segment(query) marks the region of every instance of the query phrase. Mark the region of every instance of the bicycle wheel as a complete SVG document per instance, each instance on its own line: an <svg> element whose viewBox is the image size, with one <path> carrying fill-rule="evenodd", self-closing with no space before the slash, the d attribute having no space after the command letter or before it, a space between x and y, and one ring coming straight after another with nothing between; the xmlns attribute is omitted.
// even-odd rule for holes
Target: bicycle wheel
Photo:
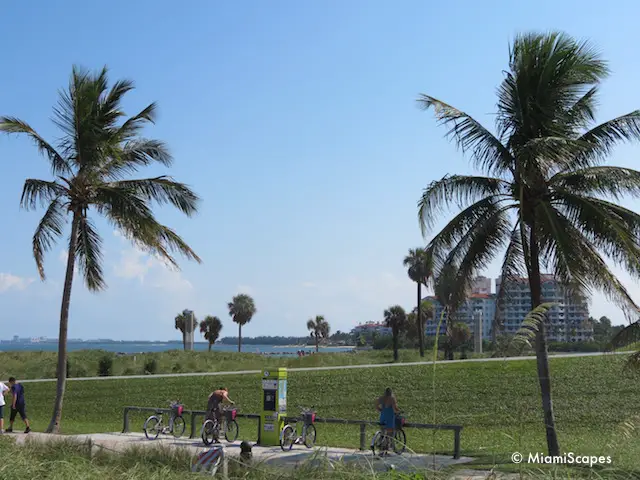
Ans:
<svg viewBox="0 0 640 480"><path fill-rule="evenodd" d="M286 425L283 429L280 436L280 445L283 451L291 450L293 445L295 441L295 435L296 437L295 429L290 425Z"/></svg>
<svg viewBox="0 0 640 480"><path fill-rule="evenodd" d="M385 437L384 433L381 431L377 431L372 439L371 448L374 455L378 455L383 452Z"/></svg>
<svg viewBox="0 0 640 480"><path fill-rule="evenodd" d="M406 447L406 435L403 429L397 429L394 434L394 437L392 441L393 450L396 454L400 455L405 451Z"/></svg>
<svg viewBox="0 0 640 480"><path fill-rule="evenodd" d="M231 422L227 422L225 434L225 437L228 442L234 442L238 437L239 432L239 428L238 423L234 420L229 421Z"/></svg>
<svg viewBox="0 0 640 480"><path fill-rule="evenodd" d="M311 448L314 446L316 439L317 434L315 426L312 424L308 425L307 425L303 428L305 428L303 435L304 439L304 443L307 448Z"/></svg>
<svg viewBox="0 0 640 480"><path fill-rule="evenodd" d="M152 414L144 423L143 428L145 435L148 440L153 440L157 438L161 430L161 420L156 416Z"/></svg>
<svg viewBox="0 0 640 480"><path fill-rule="evenodd" d="M203 424L201 437L204 444L208 446L215 442L217 436L216 431L217 427L214 421L209 419Z"/></svg>
<svg viewBox="0 0 640 480"><path fill-rule="evenodd" d="M182 416L178 416L174 418L173 427L173 432L172 432L175 438L177 438L181 437L184 433L186 426L185 420Z"/></svg>

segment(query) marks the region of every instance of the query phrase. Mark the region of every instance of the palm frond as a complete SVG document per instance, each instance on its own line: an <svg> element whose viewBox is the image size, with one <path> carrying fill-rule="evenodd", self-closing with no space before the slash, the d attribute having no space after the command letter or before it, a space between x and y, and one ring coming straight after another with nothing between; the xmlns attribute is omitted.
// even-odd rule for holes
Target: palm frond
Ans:
<svg viewBox="0 0 640 480"><path fill-rule="evenodd" d="M506 304L511 300L512 296L508 287L521 278L525 276L524 268L525 262L524 250L522 242L523 236L520 231L521 225L519 220L511 232L509 243L505 252L501 268L500 279L500 285L497 289L495 303L496 305L493 329L502 328L504 317L504 312ZM527 241L526 235L524 240Z"/></svg>
<svg viewBox="0 0 640 480"><path fill-rule="evenodd" d="M426 236L426 229L432 227L440 214L454 202L459 209L465 208L471 203L475 203L486 197L496 197L507 194L509 184L503 180L498 178L456 175L447 175L441 179L433 182L425 189L418 203L418 215L423 235Z"/></svg>
<svg viewBox="0 0 640 480"><path fill-rule="evenodd" d="M14 117L0 117L0 132L4 132L8 134L25 134L34 142L39 152L47 157L50 163L51 169L53 175L63 175L71 173L71 168L69 164L56 150L56 149L47 142L30 126L26 123Z"/></svg>
<svg viewBox="0 0 640 480"><path fill-rule="evenodd" d="M156 116L157 104L154 102L149 105L136 115L133 116L126 120L117 130L116 135L119 141L129 141L135 139L140 133L147 123L155 123Z"/></svg>
<svg viewBox="0 0 640 480"><path fill-rule="evenodd" d="M640 140L640 110L636 110L627 114L614 118L595 127L580 136L578 140L583 143L587 144L589 148L581 152L574 160L574 168L577 166L587 167L604 160L611 152L614 147L620 143Z"/></svg>
<svg viewBox="0 0 640 480"><path fill-rule="evenodd" d="M611 271L598 252L581 231L574 227L571 221L557 210L543 203L539 208L536 216L540 224L539 233L542 238L540 256L552 259L553 269L561 284L570 286L575 294L588 297L593 289L601 291L613 302L621 308L627 317L634 315L640 310L626 289Z"/></svg>
<svg viewBox="0 0 640 480"><path fill-rule="evenodd" d="M21 207L26 210L30 210L45 206L53 200L66 195L68 192L67 188L55 182L51 182L37 179L27 179L24 184L20 202Z"/></svg>
<svg viewBox="0 0 640 480"><path fill-rule="evenodd" d="M553 203L569 220L595 248L602 252L617 265L624 268L635 276L640 275L640 244L637 239L640 234L640 215L611 203L592 197L571 194L565 191L555 191Z"/></svg>
<svg viewBox="0 0 640 480"><path fill-rule="evenodd" d="M151 178L119 181L109 185L115 188L121 188L130 190L139 196L148 200L153 200L160 204L170 203L188 216L191 216L197 212L198 197L187 185L173 181L172 177L165 176Z"/></svg>
<svg viewBox="0 0 640 480"><path fill-rule="evenodd" d="M44 270L44 253L50 250L56 239L62 235L64 225L66 220L63 210L63 203L58 199L54 199L50 204L38 225L34 234L32 243L33 247L33 253L40 277L43 282L46 278Z"/></svg>
<svg viewBox="0 0 640 480"><path fill-rule="evenodd" d="M512 169L514 161L509 151L497 138L478 122L467 114L433 97L422 94L418 100L421 107L425 110L433 107L437 121L448 128L447 137L453 138L459 148L464 152L471 150L474 161L480 168L493 174L505 173Z"/></svg>
<svg viewBox="0 0 640 480"><path fill-rule="evenodd" d="M94 291L102 290L106 288L106 284L104 280L102 266L103 257L102 254L102 240L90 219L83 215L79 218L77 241L76 254L79 265L82 271L85 282L88 289Z"/></svg>
<svg viewBox="0 0 640 480"><path fill-rule="evenodd" d="M509 349L520 350L525 347L532 348L536 335L540 328L540 325L546 321L546 316L550 309L559 305L557 302L548 302L540 305L532 310L525 316L519 329L510 342Z"/></svg>
<svg viewBox="0 0 640 480"><path fill-rule="evenodd" d="M636 321L628 325L616 334L610 342L609 348L618 348L626 346L640 341L640 321Z"/></svg>
<svg viewBox="0 0 640 480"><path fill-rule="evenodd" d="M141 139L139 138L126 141L117 151L111 152L109 160L99 169L99 175L105 178L110 179L118 180L129 174L135 173L142 167L148 166L154 162L160 163L166 166L170 166L173 160L167 146L162 142L157 140Z"/></svg>
<svg viewBox="0 0 640 480"><path fill-rule="evenodd" d="M640 171L627 168L611 166L599 166L595 167L590 167L558 173L549 179L549 185L556 189L565 190L575 194L590 195L598 195L619 200L625 195L630 195L634 197L640 196Z"/></svg>

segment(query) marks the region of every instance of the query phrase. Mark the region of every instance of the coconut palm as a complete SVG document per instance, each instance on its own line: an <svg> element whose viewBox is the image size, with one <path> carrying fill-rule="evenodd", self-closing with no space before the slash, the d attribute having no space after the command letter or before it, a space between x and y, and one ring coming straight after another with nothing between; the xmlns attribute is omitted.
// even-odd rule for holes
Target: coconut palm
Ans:
<svg viewBox="0 0 640 480"><path fill-rule="evenodd" d="M452 325L450 332L450 337L451 347L452 351L459 348L461 349L461 356L465 356L465 346L471 338L471 331L469 327L466 323L461 322L457 322Z"/></svg>
<svg viewBox="0 0 640 480"><path fill-rule="evenodd" d="M407 314L401 306L395 305L384 311L384 321L386 326L392 330L393 353L394 361L398 361L398 345L399 335L406 326L407 318Z"/></svg>
<svg viewBox="0 0 640 480"><path fill-rule="evenodd" d="M438 121L449 128L448 134L464 152L470 152L477 167L484 171L484 176L450 175L429 184L418 203L423 234L433 227L442 208L452 204L462 209L428 244L427 249L439 262L460 264L461 288L506 247L501 273L503 286L516 277L527 275L533 308L541 305L541 267L550 270L561 283L587 295L593 290L600 290L627 312L637 311L637 306L605 262L603 255L636 277L640 272L640 250L638 243L640 215L615 203L624 194L638 195L640 191L640 171L602 164L616 143L640 139L640 111L635 111L594 126L598 85L608 74L607 65L590 45L559 33L518 35L510 50L509 67L497 92L496 135L466 113L428 95L422 95L419 101L425 109L433 108ZM548 450L550 455L559 455L552 400L545 329L543 323L537 331L535 345Z"/></svg>
<svg viewBox="0 0 640 480"><path fill-rule="evenodd" d="M422 314L422 298L421 289L422 285L427 286L427 282L432 278L433 270L433 266L431 258L423 248L418 248L414 249L410 249L408 254L404 259L403 264L407 269L409 278L417 284L417 297L416 318L418 331L423 332L419 337L419 348L420 356L424 358L424 320Z"/></svg>
<svg viewBox="0 0 640 480"><path fill-rule="evenodd" d="M461 288L460 283L465 281L459 278L459 270L456 264L452 263L446 263L440 267L435 280L434 291L435 297L442 307L442 311L437 328L436 335L436 349L442 323L446 319L446 327L445 331L446 339L444 343L445 357L448 360L453 360L453 353L454 345L452 328L454 324L457 310L463 305L466 300L469 289L466 283Z"/></svg>
<svg viewBox="0 0 640 480"><path fill-rule="evenodd" d="M218 317L214 316L206 316L204 320L199 323L200 331L208 342L208 350L211 351L212 345L216 342L219 337L220 333L222 329L222 322Z"/></svg>
<svg viewBox="0 0 640 480"><path fill-rule="evenodd" d="M71 292L76 262L89 291L99 291L106 288L103 272L102 240L89 213L93 212L103 216L138 247L147 250L175 267L177 263L173 256L176 252L199 262L198 256L174 231L158 222L151 211L152 204L171 204L188 216L196 214L198 197L185 185L164 176L132 180L126 178L143 167L157 162L164 166L172 164L172 158L164 143L141 137L142 129L156 119L156 107L153 103L128 119L122 109L123 96L135 87L129 80L116 81L110 88L106 68L94 74L74 66L68 89L60 93L60 100L54 110L53 121L62 133L55 146L47 142L28 123L13 117L0 117L0 131L24 135L35 143L38 150L49 162L54 180L26 179L20 205L27 210L46 205L46 210L33 235L33 252L40 277L45 280L44 255L64 232L67 221L71 223L60 319L56 395L52 418L46 432L59 432L66 379L67 337Z"/></svg>
<svg viewBox="0 0 640 480"><path fill-rule="evenodd" d="M320 339L328 339L330 331L330 325L321 314L312 319L307 320L307 329L311 331L311 336L315 338L316 352L319 352L319 343Z"/></svg>
<svg viewBox="0 0 640 480"><path fill-rule="evenodd" d="M186 346L187 332L194 332L198 325L198 322L192 310L185 309L175 317L175 329L180 331L182 333L183 345L183 349L186 350ZM191 323L190 328L188 328L190 323Z"/></svg>
<svg viewBox="0 0 640 480"><path fill-rule="evenodd" d="M425 331L425 323L433 320L434 314L434 307L433 303L427 300L421 302L422 321L420 325L417 321L417 307L414 308L407 316L406 334L409 339L419 339L420 335L422 335L422 340L424 343Z"/></svg>
<svg viewBox="0 0 640 480"><path fill-rule="evenodd" d="M228 303L229 314L234 322L238 324L239 331L238 340L238 352L241 352L242 336L242 327L248 323L256 313L256 309L254 301L248 294L239 294L233 297L232 302Z"/></svg>

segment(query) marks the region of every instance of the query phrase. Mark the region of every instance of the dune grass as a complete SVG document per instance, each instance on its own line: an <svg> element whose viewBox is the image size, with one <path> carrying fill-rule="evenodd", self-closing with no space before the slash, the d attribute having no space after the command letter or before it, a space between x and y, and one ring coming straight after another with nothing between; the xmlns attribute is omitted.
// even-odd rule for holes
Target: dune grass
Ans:
<svg viewBox="0 0 640 480"><path fill-rule="evenodd" d="M433 385L434 366L398 366L390 368L297 372L290 372L288 391L289 414L295 414L297 405L315 405L320 417L375 420L374 399L389 385L396 391L400 405L410 422L463 424L462 454L477 457L482 464L510 464L511 452L542 452L546 450L539 394L534 360L502 362L440 364L435 367L435 395ZM621 356L603 355L595 357L551 359L552 384L560 443L563 451L584 455L612 455L615 467L636 468L640 456L640 437L624 423L632 420L640 411L640 383L637 376L623 369L625 358ZM122 406L131 405L155 407L165 406L168 399L178 398L190 409L204 409L207 396L212 389L219 386L220 379L205 377L151 378L143 379L69 382L64 406L63 433L89 433L122 430ZM50 417L54 394L55 383L33 383L25 385L28 412L35 430L44 430ZM259 413L261 400L260 379L257 375L224 376L224 383L230 390L230 395L245 413ZM407 433L409 448L416 451L451 453L453 446L453 433L411 429ZM358 427L318 424L318 444L358 447ZM257 436L257 422L248 420L240 420L240 439L255 440ZM131 430L140 431L146 414L138 414L131 417Z"/></svg>

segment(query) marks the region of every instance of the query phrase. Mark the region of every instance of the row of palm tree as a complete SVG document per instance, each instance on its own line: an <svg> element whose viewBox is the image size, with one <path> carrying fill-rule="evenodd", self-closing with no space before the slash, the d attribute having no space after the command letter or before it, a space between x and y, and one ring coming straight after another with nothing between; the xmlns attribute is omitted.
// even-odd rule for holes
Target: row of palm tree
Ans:
<svg viewBox="0 0 640 480"><path fill-rule="evenodd" d="M200 332L208 342L208 350L211 351L212 345L218 340L222 327L222 321L216 316L207 315L202 321L198 322L193 311L185 309L175 317L175 329L181 331L183 338L183 347L186 351L186 331L194 332L194 330L199 327ZM191 322L190 328L186 328L190 325Z"/></svg>
<svg viewBox="0 0 640 480"><path fill-rule="evenodd" d="M175 317L175 328L183 333L183 347L186 347L185 340L185 332L190 321L192 324L189 330L193 332L199 326L200 331L208 342L208 349L211 350L212 346L218 339L222 328L222 323L218 316L207 316L199 323L191 310L184 310ZM251 321L257 310L253 298L247 294L237 294L228 305L229 314L232 318L232 321L238 324L239 331L238 340L238 352L241 352L242 338L242 327Z"/></svg>

